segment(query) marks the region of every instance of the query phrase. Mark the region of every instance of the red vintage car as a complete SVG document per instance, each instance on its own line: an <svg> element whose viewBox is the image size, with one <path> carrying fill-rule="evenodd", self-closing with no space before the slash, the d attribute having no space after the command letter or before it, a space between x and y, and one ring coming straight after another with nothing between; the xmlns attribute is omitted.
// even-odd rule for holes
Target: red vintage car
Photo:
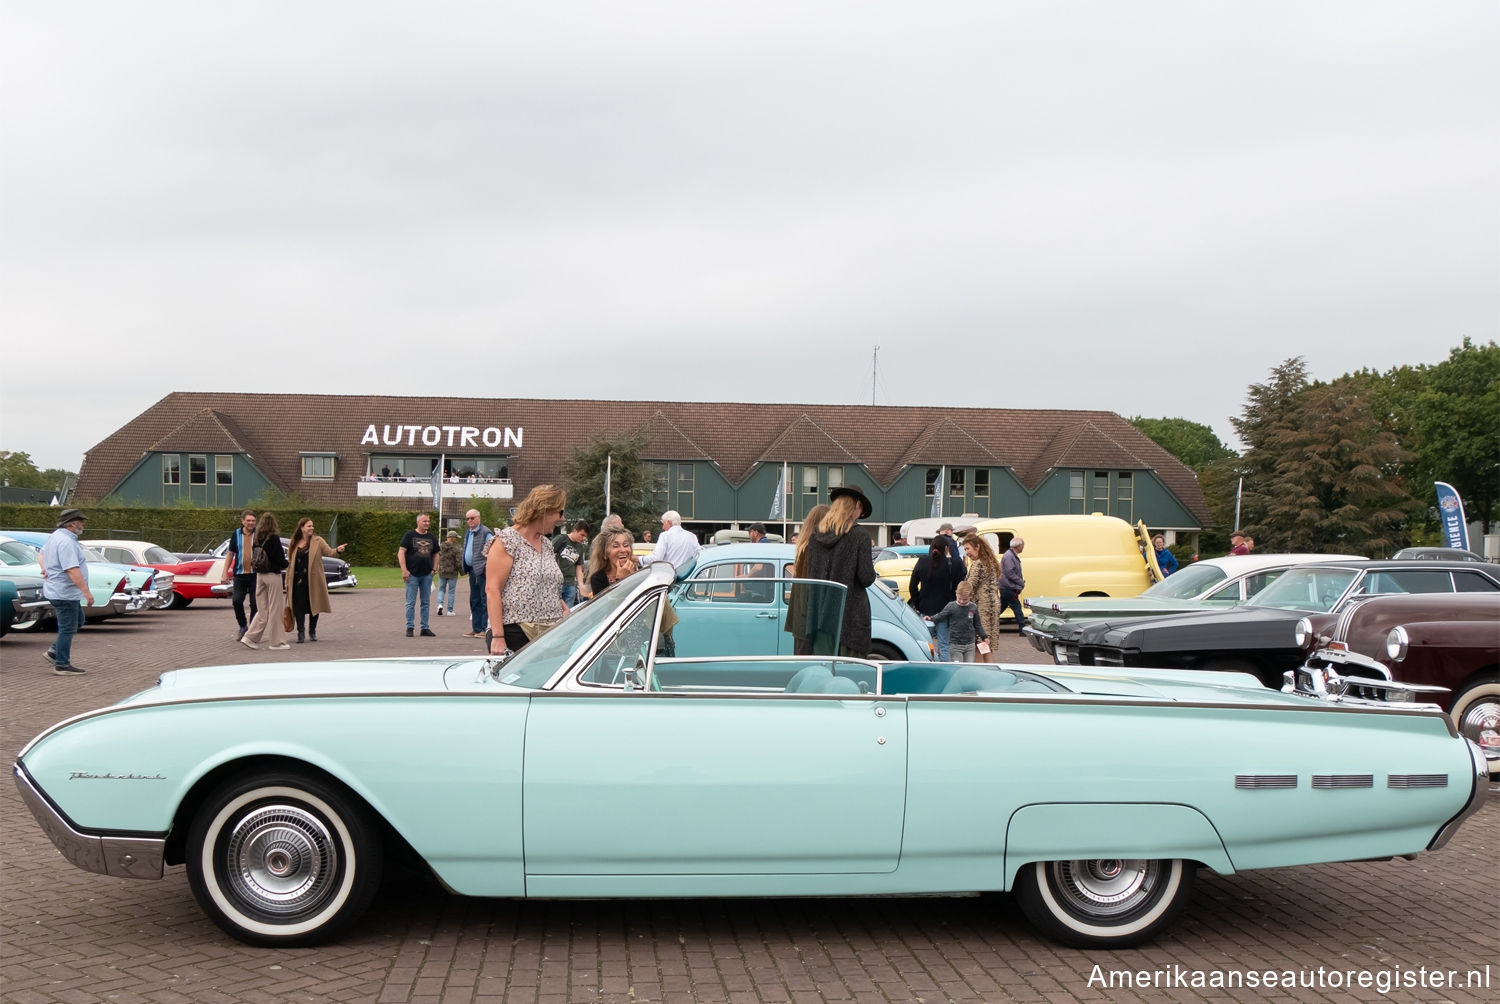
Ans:
<svg viewBox="0 0 1500 1004"><path fill-rule="evenodd" d="M125 564L147 566L171 572L174 577L174 591L167 609L183 609L197 599L216 598L209 590L221 580L223 568L223 558L212 558L185 560L161 547L150 542L134 540L95 539L82 541L86 545L99 551L110 561Z"/></svg>
<svg viewBox="0 0 1500 1004"><path fill-rule="evenodd" d="M1304 667L1288 676L1290 689L1320 691L1333 698L1343 696L1388 701L1431 701L1448 712L1459 732L1482 748L1494 774L1500 773L1500 595L1493 593L1424 593L1376 596L1360 600L1339 613L1311 615L1298 622L1296 637L1309 654ZM1389 688L1357 684L1345 678L1392 681L1409 686Z"/></svg>

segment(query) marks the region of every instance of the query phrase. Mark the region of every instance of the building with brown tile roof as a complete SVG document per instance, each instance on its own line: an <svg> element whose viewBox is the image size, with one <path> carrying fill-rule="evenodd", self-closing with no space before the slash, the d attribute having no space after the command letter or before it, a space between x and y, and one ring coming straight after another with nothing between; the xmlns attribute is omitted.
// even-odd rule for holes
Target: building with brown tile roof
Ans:
<svg viewBox="0 0 1500 1004"><path fill-rule="evenodd" d="M888 528L934 511L932 492L940 491L943 514L987 516L1100 511L1180 534L1196 532L1211 519L1194 473L1115 413L1091 411L780 404L209 393L171 393L86 452L74 498L95 501L110 496L143 504L176 504L182 497L205 506L242 507L272 488L332 507L346 507L375 496L399 507L431 507L431 471L443 464L445 512L470 497L521 498L535 484L559 482L568 455L594 439L642 429L647 444L642 453L662 486L657 503L683 512L686 525L703 532L767 518L783 463L790 473L789 518L798 519L841 484L860 484L875 506L870 522Z"/></svg>

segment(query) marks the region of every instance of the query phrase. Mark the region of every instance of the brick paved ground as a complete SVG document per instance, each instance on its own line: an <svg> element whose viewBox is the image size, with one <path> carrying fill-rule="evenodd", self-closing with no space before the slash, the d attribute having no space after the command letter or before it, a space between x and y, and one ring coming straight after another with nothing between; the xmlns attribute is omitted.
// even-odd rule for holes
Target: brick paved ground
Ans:
<svg viewBox="0 0 1500 1004"><path fill-rule="evenodd" d="M158 883L113 879L76 870L53 851L8 782L0 788L0 997L10 1002L527 1001L801 1002L806 1001L1139 1001L1143 1000L1492 1001L1500 997L1500 803L1496 794L1448 847L1415 860L1281 869L1224 878L1202 873L1195 901L1174 929L1151 947L1090 954L1056 947L1036 937L1008 897L781 901L523 902L454 898L419 876L394 875L351 936L338 945L306 950L256 950L227 939L198 911L179 866ZM186 611L148 613L85 630L76 643L76 661L91 671L82 680L53 677L40 659L46 636L10 635L0 642L0 758L8 764L21 744L50 723L148 686L160 670L193 664L388 654L479 651L474 641L456 638L464 619L434 621L439 640L403 638L399 592L366 589L336 596L318 647L296 646L288 653L253 653L233 643L227 602L199 602ZM1096 966L1112 971L1366 970L1375 975L1422 967L1459 970L1488 966L1489 989L1405 989L1383 997L1374 989L1111 989L1090 980ZM1012 636L999 645L1007 661L1037 661L1037 655Z"/></svg>

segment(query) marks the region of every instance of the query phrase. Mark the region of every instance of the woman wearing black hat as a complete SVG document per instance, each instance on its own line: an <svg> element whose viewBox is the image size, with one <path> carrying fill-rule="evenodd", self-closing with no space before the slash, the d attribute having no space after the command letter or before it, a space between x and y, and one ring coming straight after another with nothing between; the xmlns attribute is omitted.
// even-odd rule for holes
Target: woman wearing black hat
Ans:
<svg viewBox="0 0 1500 1004"><path fill-rule="evenodd" d="M868 518L873 510L871 504L859 488L853 485L832 489L829 509L806 544L805 577L840 583L847 586L838 654L862 659L869 657L871 640L871 615L867 590L876 578L872 557L872 545L868 534L857 525L857 520ZM813 654L816 650L814 640L797 638L796 649L798 655Z"/></svg>

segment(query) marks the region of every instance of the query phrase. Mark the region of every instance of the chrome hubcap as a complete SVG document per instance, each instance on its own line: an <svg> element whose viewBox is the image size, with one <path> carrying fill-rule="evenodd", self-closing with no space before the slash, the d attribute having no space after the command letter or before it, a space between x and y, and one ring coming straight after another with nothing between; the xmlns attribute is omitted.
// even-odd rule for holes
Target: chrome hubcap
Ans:
<svg viewBox="0 0 1500 1004"><path fill-rule="evenodd" d="M1476 702L1465 710L1462 720L1458 724L1459 731L1466 738L1487 749L1495 749L1495 740L1491 738L1490 745L1486 745L1482 738L1486 732L1493 733L1500 732L1500 699L1487 699Z"/></svg>
<svg viewBox="0 0 1500 1004"><path fill-rule="evenodd" d="M1055 862L1052 866L1054 884L1063 903L1075 913L1097 917L1110 917L1132 911L1151 898L1163 878L1161 864L1155 860L1091 859Z"/></svg>
<svg viewBox="0 0 1500 1004"><path fill-rule="evenodd" d="M240 898L263 912L284 915L315 908L331 891L338 862L337 848L323 822L299 806L269 805L258 808L238 824L231 833L225 851L229 885Z"/></svg>

